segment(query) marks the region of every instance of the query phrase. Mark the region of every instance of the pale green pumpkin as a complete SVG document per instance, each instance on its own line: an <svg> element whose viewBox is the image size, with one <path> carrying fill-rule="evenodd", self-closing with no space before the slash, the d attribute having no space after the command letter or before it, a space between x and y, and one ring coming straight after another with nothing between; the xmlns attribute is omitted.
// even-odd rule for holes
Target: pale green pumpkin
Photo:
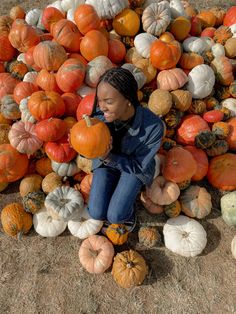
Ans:
<svg viewBox="0 0 236 314"><path fill-rule="evenodd" d="M221 207L222 217L226 224L231 225L235 225L236 227L236 191L235 191L227 193L223 196L222 197L220 201Z"/></svg>

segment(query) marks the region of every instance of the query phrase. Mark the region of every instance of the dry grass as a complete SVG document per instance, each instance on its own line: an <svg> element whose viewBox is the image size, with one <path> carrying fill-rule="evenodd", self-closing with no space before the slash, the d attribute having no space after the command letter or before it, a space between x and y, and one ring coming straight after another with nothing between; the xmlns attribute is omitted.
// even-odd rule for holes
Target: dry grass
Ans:
<svg viewBox="0 0 236 314"><path fill-rule="evenodd" d="M143 285L129 290L125 290L117 286L113 280L109 269L104 275L92 275L87 273L79 263L78 250L81 242L66 231L60 236L54 239L40 237L33 230L20 241L7 237L1 230L0 235L0 313L21 314L91 314L95 313L152 314L185 314L210 313L219 314L236 313L236 262L233 258L230 251L230 244L235 232L235 228L227 226L220 217L219 204L219 192L213 189L209 189L213 198L214 210L207 218L201 221L208 235L208 242L203 254L194 258L186 258L173 254L164 247L163 238L154 249L147 249L137 244L137 232L131 235L127 244L115 249L119 251L130 248L138 250L145 258L149 267L149 273ZM12 6L18 3L26 9L37 7L44 7L48 1L12 1L3 0L0 5L1 14L6 14ZM165 216L152 216L147 214L137 202L139 222L144 223L155 223L160 233L166 220ZM1 208L13 201L20 201L17 184L12 184L0 197ZM235 0L225 2L217 1L197 1L198 7L206 8L214 5L227 6L235 4Z"/></svg>

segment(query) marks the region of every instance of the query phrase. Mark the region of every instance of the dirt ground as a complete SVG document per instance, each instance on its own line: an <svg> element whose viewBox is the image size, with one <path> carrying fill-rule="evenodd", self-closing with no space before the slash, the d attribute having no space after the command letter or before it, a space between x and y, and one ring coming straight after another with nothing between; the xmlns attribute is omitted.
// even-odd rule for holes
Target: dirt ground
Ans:
<svg viewBox="0 0 236 314"><path fill-rule="evenodd" d="M19 242L5 235L0 227L0 313L35 314L47 314L108 313L151 314L168 313L183 314L212 313L217 314L236 313L236 261L232 256L230 249L231 240L236 233L236 229L225 224L221 217L219 206L219 192L208 187L212 195L214 208L209 216L200 221L207 233L208 242L203 254L194 258L185 258L174 254L165 248L162 238L154 249L148 249L138 245L137 232L131 235L127 244L116 249L116 251L131 248L135 249L143 255L149 265L149 273L143 285L127 290L118 287L112 278L110 270L101 275L92 275L87 273L79 263L78 252L81 242L78 238L71 236L68 230L56 238L43 238L37 235L33 230ZM48 1L24 1L2 0L0 4L0 15L7 14L13 5L20 4L26 9L35 8L43 8ZM162 236L163 225L167 219L163 216L152 216L146 213L141 205L137 202L139 222L143 224L150 222L156 222L158 230ZM3 208L7 204L14 201L21 201L18 192L18 183L13 183L0 196L0 207ZM236 0L227 1L195 1L198 8L205 8L217 5L224 7L236 4Z"/></svg>

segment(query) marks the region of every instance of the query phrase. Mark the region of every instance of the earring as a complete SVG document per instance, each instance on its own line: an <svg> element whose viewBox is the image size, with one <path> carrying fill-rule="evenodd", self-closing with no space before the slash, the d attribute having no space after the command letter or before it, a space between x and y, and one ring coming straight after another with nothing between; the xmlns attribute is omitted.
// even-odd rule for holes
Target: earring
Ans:
<svg viewBox="0 0 236 314"><path fill-rule="evenodd" d="M129 103L128 105L130 108L131 104L131 103Z"/></svg>

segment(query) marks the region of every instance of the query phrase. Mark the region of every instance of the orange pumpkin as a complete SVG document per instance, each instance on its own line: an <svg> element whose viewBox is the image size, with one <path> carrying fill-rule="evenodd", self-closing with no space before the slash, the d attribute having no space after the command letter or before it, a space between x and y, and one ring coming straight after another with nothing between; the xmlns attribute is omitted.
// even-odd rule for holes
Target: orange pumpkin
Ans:
<svg viewBox="0 0 236 314"><path fill-rule="evenodd" d="M56 81L56 74L53 72L48 72L47 70L43 69L41 69L36 78L36 83L42 90L47 91L53 91L58 93L61 94L62 92L58 85Z"/></svg>
<svg viewBox="0 0 236 314"><path fill-rule="evenodd" d="M188 145L184 147L184 149L188 150L193 156L197 164L197 168L196 173L192 176L191 180L194 181L198 181L203 179L207 174L208 169L209 165L208 159L207 155L204 150L201 149L194 146L193 146Z"/></svg>
<svg viewBox="0 0 236 314"><path fill-rule="evenodd" d="M90 61L97 57L98 56L105 55L103 56L108 56L108 42L107 38L103 35L103 33L97 30L92 30L88 32L87 32L83 38L82 39L80 45L80 51L82 55L86 60Z"/></svg>
<svg viewBox="0 0 236 314"><path fill-rule="evenodd" d="M47 157L43 157L41 158L36 161L36 165L35 165L37 173L43 177L44 177L50 173L54 171L53 170L51 164L51 160Z"/></svg>
<svg viewBox="0 0 236 314"><path fill-rule="evenodd" d="M197 170L197 163L191 153L183 148L179 147L174 147L168 151L166 156L165 163L163 167L163 175L166 179L167 180L172 181L176 183L182 182L188 180L190 180L196 172Z"/></svg>
<svg viewBox="0 0 236 314"><path fill-rule="evenodd" d="M65 93L61 95L61 96L65 104L65 116L74 117L76 117L76 111L82 99L82 97L81 96L74 93Z"/></svg>
<svg viewBox="0 0 236 314"><path fill-rule="evenodd" d="M83 196L85 203L88 203L89 196L92 183L93 175L92 173L88 173L90 174L86 174L81 181L80 186L80 191Z"/></svg>
<svg viewBox="0 0 236 314"><path fill-rule="evenodd" d="M72 128L70 134L70 141L73 148L80 154L87 158L95 158L103 156L107 151L110 141L111 137L110 132L108 128L105 123L95 118L90 118L85 115L84 119L75 124Z"/></svg>
<svg viewBox="0 0 236 314"><path fill-rule="evenodd" d="M73 59L73 58L66 60L61 66L56 75L56 81L60 89L65 92L75 92L75 90L79 88L82 84L85 76L86 66L78 59Z"/></svg>
<svg viewBox="0 0 236 314"><path fill-rule="evenodd" d="M51 25L51 33L54 37L55 41L65 48L67 51L72 52L79 52L81 39L82 39L82 36L77 27L73 22L66 19L61 19L55 23Z"/></svg>
<svg viewBox="0 0 236 314"><path fill-rule="evenodd" d="M16 53L16 49L12 46L9 40L7 35L1 34L0 35L0 61L10 61L14 57Z"/></svg>
<svg viewBox="0 0 236 314"><path fill-rule="evenodd" d="M31 67L32 69L36 71L40 71L41 68L35 64L33 56L33 53L36 46L32 46L34 47L29 48L27 52L24 53L25 63L26 61L27 66Z"/></svg>
<svg viewBox="0 0 236 314"><path fill-rule="evenodd" d="M124 59L126 54L126 50L125 46L120 40L116 39L110 39L108 42L108 57L112 62L117 64L121 63L123 59Z"/></svg>
<svg viewBox="0 0 236 314"><path fill-rule="evenodd" d="M31 214L26 212L23 207L20 203L11 203L6 206L2 209L1 216L1 220L3 228L6 234L13 237L17 236L19 237L23 234L27 234L31 228L32 226L32 216Z"/></svg>
<svg viewBox="0 0 236 314"><path fill-rule="evenodd" d="M97 13L95 9L92 5L86 4L80 4L76 9L74 13L74 20L80 32L84 35L89 31L92 30L101 28L100 27L100 20Z"/></svg>
<svg viewBox="0 0 236 314"><path fill-rule="evenodd" d="M179 60L181 55L181 51L180 44L176 41L174 40L170 42L164 42L160 40L156 40L152 42L150 49L150 57L152 65L156 68L160 70L170 69L171 68L175 67Z"/></svg>
<svg viewBox="0 0 236 314"><path fill-rule="evenodd" d="M204 60L202 56L196 53L192 52L187 52L182 54L178 63L181 68L190 70L194 68L196 66L204 63Z"/></svg>
<svg viewBox="0 0 236 314"><path fill-rule="evenodd" d="M67 125L65 121L57 118L49 118L51 119L47 119L37 122L35 126L35 132L38 138L42 141L47 142L52 141L56 141L63 137L66 131Z"/></svg>
<svg viewBox="0 0 236 314"><path fill-rule="evenodd" d="M19 19L23 19L25 18L25 14L26 14L24 10L21 6L13 6L10 10L9 14L10 18L12 18L14 20Z"/></svg>
<svg viewBox="0 0 236 314"><path fill-rule="evenodd" d="M230 26L234 24L236 24L236 6L233 6L229 8L226 13L223 20L223 25L226 26Z"/></svg>
<svg viewBox="0 0 236 314"><path fill-rule="evenodd" d="M14 78L8 73L3 72L5 73L0 73L0 102L2 98L2 97L9 94L13 94L14 89L15 87L19 82L20 81Z"/></svg>
<svg viewBox="0 0 236 314"><path fill-rule="evenodd" d="M45 41L41 42L34 48L33 53L33 59L35 64L40 68L47 69L45 70L52 71L57 71L62 64L67 58L67 55L65 49L55 41Z"/></svg>
<svg viewBox="0 0 236 314"><path fill-rule="evenodd" d="M93 109L93 105L95 100L95 93L91 93L82 98L82 99L79 104L77 108L76 115L78 121L81 120L84 114L91 115Z"/></svg>
<svg viewBox="0 0 236 314"><path fill-rule="evenodd" d="M205 10L201 11L198 15L197 13L198 20L199 18L201 22L203 28L210 27L214 27L214 26L216 22L216 18L214 14L214 13L209 10Z"/></svg>
<svg viewBox="0 0 236 314"><path fill-rule="evenodd" d="M163 211L163 206L156 204L148 197L145 191L142 191L140 197L140 199L143 205L148 212L152 214L161 214Z"/></svg>
<svg viewBox="0 0 236 314"><path fill-rule="evenodd" d="M13 93L13 97L17 104L20 104L20 101L25 98L32 95L32 93L33 93L39 90L39 88L34 84L30 82L23 82L25 81L18 83L14 89Z"/></svg>
<svg viewBox="0 0 236 314"><path fill-rule="evenodd" d="M228 141L229 147L230 149L234 151L236 151L236 117L234 117L227 121L227 122L229 126L229 133L226 139L227 143Z"/></svg>
<svg viewBox="0 0 236 314"><path fill-rule="evenodd" d="M191 27L191 23L189 19L183 16L179 16L173 20L170 26L170 31L174 36L176 40L181 41L185 39L188 35L190 31Z"/></svg>
<svg viewBox="0 0 236 314"><path fill-rule="evenodd" d="M9 144L4 144L0 145L0 182L12 182L16 181L24 176L27 171L28 167L28 159L27 155L23 154L21 154L13 147Z"/></svg>
<svg viewBox="0 0 236 314"><path fill-rule="evenodd" d="M214 187L218 189L229 191L231 191L236 190L236 155L231 153L226 153L219 156L213 157L210 161L209 167L207 175L207 178L210 184Z"/></svg>
<svg viewBox="0 0 236 314"><path fill-rule="evenodd" d="M44 119L48 119L48 118L61 116L64 114L65 110L65 105L63 100L59 94L55 92L51 91L37 91L32 94L29 99L28 104L28 108L32 115L39 121Z"/></svg>
<svg viewBox="0 0 236 314"><path fill-rule="evenodd" d="M114 17L112 25L117 34L121 35L122 36L134 36L138 33L140 25L140 19L137 13L134 11L128 8L126 9L125 9L120 13Z"/></svg>
<svg viewBox="0 0 236 314"><path fill-rule="evenodd" d="M128 231L127 227L123 224L110 224L106 230L106 235L111 242L115 245L121 245L125 243L128 239L129 232Z"/></svg>
<svg viewBox="0 0 236 314"><path fill-rule="evenodd" d="M51 25L52 25L58 21L65 18L62 12L56 8L54 7L45 7L42 13L42 23L46 30L50 32Z"/></svg>

